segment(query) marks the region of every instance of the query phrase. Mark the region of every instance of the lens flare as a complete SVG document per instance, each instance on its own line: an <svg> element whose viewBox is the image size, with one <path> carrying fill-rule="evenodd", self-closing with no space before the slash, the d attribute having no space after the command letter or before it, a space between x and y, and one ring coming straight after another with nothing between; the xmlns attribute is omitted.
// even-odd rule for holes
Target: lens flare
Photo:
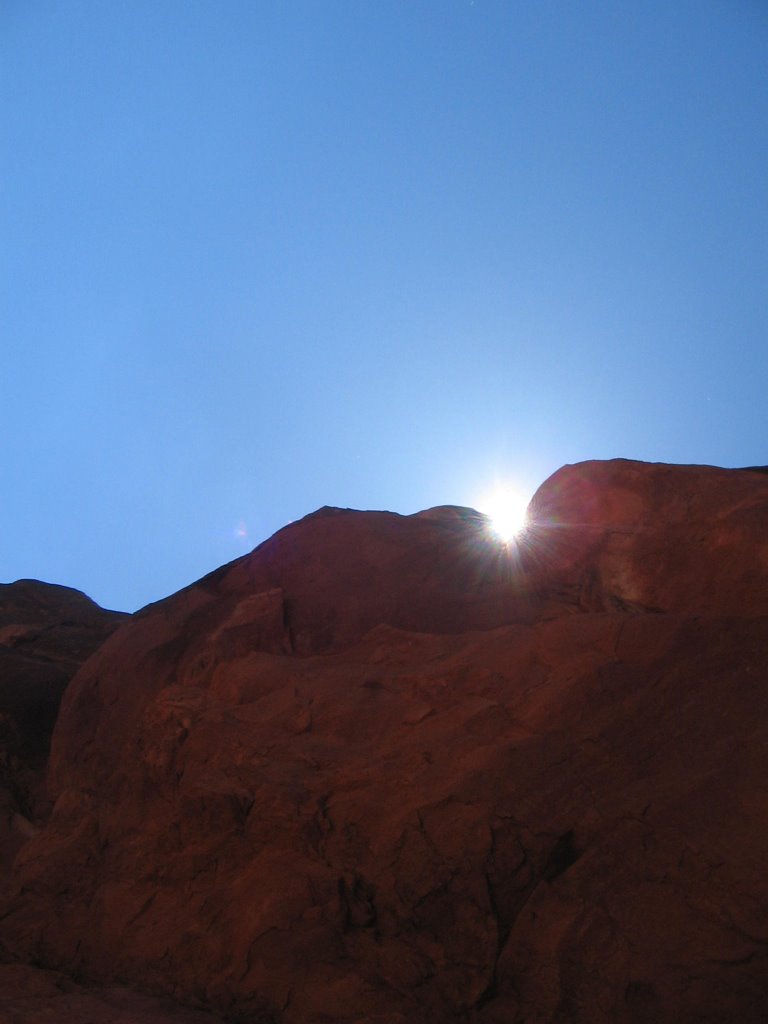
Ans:
<svg viewBox="0 0 768 1024"><path fill-rule="evenodd" d="M527 525L527 513L528 499L520 490L510 485L498 485L477 504L479 511L483 512L490 520L490 528L497 537L506 544L512 541Z"/></svg>

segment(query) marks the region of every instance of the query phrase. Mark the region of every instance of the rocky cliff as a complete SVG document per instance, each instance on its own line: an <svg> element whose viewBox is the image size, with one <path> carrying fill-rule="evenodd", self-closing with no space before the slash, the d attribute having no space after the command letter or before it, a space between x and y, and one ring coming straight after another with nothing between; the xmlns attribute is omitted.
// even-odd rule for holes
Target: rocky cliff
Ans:
<svg viewBox="0 0 768 1024"><path fill-rule="evenodd" d="M75 672L127 616L121 613L106 611L78 591L33 580L21 580L12 584L0 585L0 870L6 871L22 843L35 831L50 809L44 785L44 775L53 727L64 688Z"/></svg>
<svg viewBox="0 0 768 1024"><path fill-rule="evenodd" d="M104 986L119 982L253 1024L449 1024L761 1022L768 1018L768 774L768 477L757 472L614 462L566 466L545 483L533 500L529 530L508 548L495 542L477 512L447 507L412 516L325 509L283 530L250 554L133 617L84 664L67 689L53 740L49 784L56 803L48 825L21 848L0 930L7 954Z"/></svg>

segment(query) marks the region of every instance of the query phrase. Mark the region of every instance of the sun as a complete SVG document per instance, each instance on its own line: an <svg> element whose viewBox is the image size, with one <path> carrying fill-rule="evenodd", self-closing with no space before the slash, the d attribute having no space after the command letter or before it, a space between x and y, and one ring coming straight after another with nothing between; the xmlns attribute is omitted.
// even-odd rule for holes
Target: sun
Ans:
<svg viewBox="0 0 768 1024"><path fill-rule="evenodd" d="M497 484L493 489L487 493L477 505L478 509L489 518L492 531L503 543L510 543L528 524L527 514L528 498L521 490L511 485L503 484Z"/></svg>

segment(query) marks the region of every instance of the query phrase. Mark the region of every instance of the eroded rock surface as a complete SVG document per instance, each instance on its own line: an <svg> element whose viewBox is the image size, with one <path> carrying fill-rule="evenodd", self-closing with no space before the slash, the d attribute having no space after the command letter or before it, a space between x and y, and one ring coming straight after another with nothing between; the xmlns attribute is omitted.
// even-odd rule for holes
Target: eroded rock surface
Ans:
<svg viewBox="0 0 768 1024"><path fill-rule="evenodd" d="M44 784L44 773L54 724L63 692L73 674L127 616L102 609L79 591L34 580L22 580L0 586L0 870L6 871L20 845L36 831L50 808Z"/></svg>
<svg viewBox="0 0 768 1024"><path fill-rule="evenodd" d="M66 692L53 744L50 782L57 802L50 823L21 850L15 888L0 929L7 950L99 984L126 983L253 1024L420 1024L424 1021L487 1024L761 1022L768 1018L768 763L768 479L760 473L618 462L566 466L542 487L532 505L534 523L519 544L500 548L471 510L440 509L410 517L326 509L285 529L252 553L133 618L85 664Z"/></svg>
<svg viewBox="0 0 768 1024"><path fill-rule="evenodd" d="M121 987L100 988L84 987L63 974L21 964L0 964L0 1021L4 1024L114 1024L221 1024L220 1019L210 1014L181 1007L167 999L152 997Z"/></svg>

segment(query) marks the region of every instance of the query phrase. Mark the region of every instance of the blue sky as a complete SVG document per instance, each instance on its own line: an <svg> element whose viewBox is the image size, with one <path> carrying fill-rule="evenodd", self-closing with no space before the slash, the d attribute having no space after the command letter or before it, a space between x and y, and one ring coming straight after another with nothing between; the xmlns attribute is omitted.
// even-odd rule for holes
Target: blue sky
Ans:
<svg viewBox="0 0 768 1024"><path fill-rule="evenodd" d="M759 0L536 0L226 0L5 0L0 7L0 324L4 371L0 380L0 580L34 577L78 587L104 605L130 610L174 591L323 504L412 512L442 503L474 504L497 477L531 490L564 462L613 457L733 466L768 463L768 8Z"/></svg>

